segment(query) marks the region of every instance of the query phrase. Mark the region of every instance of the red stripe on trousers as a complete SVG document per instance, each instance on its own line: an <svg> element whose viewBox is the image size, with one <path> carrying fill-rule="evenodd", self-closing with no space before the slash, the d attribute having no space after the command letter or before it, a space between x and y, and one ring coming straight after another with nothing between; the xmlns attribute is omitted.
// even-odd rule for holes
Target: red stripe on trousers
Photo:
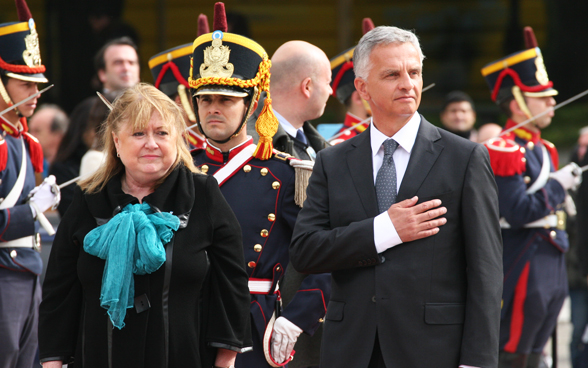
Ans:
<svg viewBox="0 0 588 368"><path fill-rule="evenodd" d="M529 260L522 271L519 279L515 288L515 292L513 304L513 309L511 317L510 330L510 336L508 341L504 347L504 352L514 353L516 352L522 333L524 321L524 306L527 294L527 289L530 266Z"/></svg>

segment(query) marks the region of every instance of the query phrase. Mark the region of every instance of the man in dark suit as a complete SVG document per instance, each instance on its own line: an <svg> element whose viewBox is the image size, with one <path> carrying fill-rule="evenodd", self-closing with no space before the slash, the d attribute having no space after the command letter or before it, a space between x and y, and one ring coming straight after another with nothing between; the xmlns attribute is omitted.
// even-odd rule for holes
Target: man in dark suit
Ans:
<svg viewBox="0 0 588 368"><path fill-rule="evenodd" d="M272 57L271 77L272 105L280 123L273 139L274 148L303 160L315 160L316 153L330 145L320 134L308 120L319 118L323 114L326 102L332 90L329 84L330 78L329 61L324 52L312 44L302 41L289 41L278 48ZM296 359L288 364L288 368L311 368L319 366L320 345L322 337L322 329L320 326L313 335L301 334L296 343ZM286 307L299 294L298 292L308 276L297 272L293 267L288 267L280 287L281 296ZM255 123L262 108L265 92L260 99L260 106L248 120L247 134L253 136L254 142L258 140Z"/></svg>
<svg viewBox="0 0 588 368"><path fill-rule="evenodd" d="M411 32L392 27L377 27L362 37L354 53L355 85L360 94L369 104L373 113L372 123L366 132L338 145L319 152L307 191L307 199L298 217L290 250L292 263L297 270L307 273L332 272L332 291L325 322L320 367L385 367L389 368L456 367L497 367L502 276L502 248L499 225L497 192L487 152L484 147L434 127L416 112L420 102L422 86L422 55L417 37Z"/></svg>

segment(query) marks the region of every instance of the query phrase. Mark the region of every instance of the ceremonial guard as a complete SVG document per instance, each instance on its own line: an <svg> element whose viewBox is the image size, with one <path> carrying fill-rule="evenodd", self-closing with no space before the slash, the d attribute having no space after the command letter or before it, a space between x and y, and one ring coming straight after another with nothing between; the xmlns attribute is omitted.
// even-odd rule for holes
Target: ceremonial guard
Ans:
<svg viewBox="0 0 588 368"><path fill-rule="evenodd" d="M504 282L501 321L499 367L538 367L545 344L556 326L558 315L567 293L567 285L564 255L568 248L568 237L564 230L565 224L564 204L567 190L576 186L581 179L577 165L571 164L558 171L558 154L554 145L541 138L541 130L549 125L553 116L554 97L557 93L547 75L540 50L537 46L532 30L528 26L525 30L526 49L489 64L482 69L482 73L489 85L493 99L509 117L502 135L486 142L498 187L503 243Z"/></svg>
<svg viewBox="0 0 588 368"><path fill-rule="evenodd" d="M369 125L369 121L359 124L371 116L371 110L367 102L361 98L354 85L355 75L353 68L353 54L356 46L348 49L331 59L332 78L331 85L334 96L346 107L346 113L343 127L335 134L330 142L332 144L337 144L349 139L365 131ZM362 26L363 34L365 34L374 28L374 22L369 18L364 18Z"/></svg>
<svg viewBox="0 0 588 368"><path fill-rule="evenodd" d="M297 338L303 332L312 335L323 321L330 292L329 276L319 275L307 278L292 302L282 311L280 305L279 283L289 262L288 249L295 221L303 201L305 185L312 168L311 162L294 159L289 155L272 149L272 138L279 124L272 110L269 89L271 63L264 49L254 41L242 36L226 32L226 21L223 3L217 3L215 7L214 32L200 36L194 41L192 65L189 82L192 91L199 128L207 140L207 148L193 151L194 160L204 173L215 176L226 199L239 220L243 234L245 261L250 278L249 285L251 296L251 319L253 334L253 352L237 355L236 367L276 367L285 365L290 361ZM255 127L260 137L257 147L246 133L246 120L256 108L261 91L268 93Z"/></svg>
<svg viewBox="0 0 588 368"><path fill-rule="evenodd" d="M17 106L22 101L38 93L37 83L46 83L45 68L41 62L38 36L34 22L25 0L16 0L19 22L0 23L0 111L7 111L0 116L0 126L2 133L0 137L0 368L32 368L37 346L38 307L41 297L39 278L43 266L39 251L40 240L36 231L35 218L59 202L59 191L55 184L55 177L49 177L39 187L35 187L36 182L35 175L43 172L43 153L38 140L28 133L27 118L33 114L38 97L34 97Z"/></svg>
<svg viewBox="0 0 588 368"><path fill-rule="evenodd" d="M191 125L195 124L196 119L191 99L189 95L189 87L188 80L190 72L190 61L192 54L192 43L187 43L162 52L150 58L148 65L152 73L154 80L154 86L159 89L183 108L187 123ZM186 134L191 149L201 148L205 148L205 139L202 135L198 133L196 127L188 127ZM198 21L198 36L209 32L208 20L205 14L200 14Z"/></svg>

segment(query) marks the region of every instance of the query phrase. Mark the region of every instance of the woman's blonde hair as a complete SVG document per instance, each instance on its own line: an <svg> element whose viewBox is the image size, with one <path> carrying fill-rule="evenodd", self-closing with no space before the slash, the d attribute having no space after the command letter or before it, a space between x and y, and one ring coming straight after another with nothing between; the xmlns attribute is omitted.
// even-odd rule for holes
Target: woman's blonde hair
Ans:
<svg viewBox="0 0 588 368"><path fill-rule="evenodd" d="M125 125L131 123L133 131L143 129L148 125L153 113L157 112L161 117L165 126L176 132L176 147L177 151L176 160L165 175L155 183L155 187L159 186L176 167L181 164L193 172L200 172L194 164L188 148L185 131L186 127L182 111L178 105L163 93L150 84L141 83L126 90L113 104L113 108L103 126L104 151L106 155L105 161L95 173L87 179L83 179L79 184L82 189L88 193L94 193L102 190L109 180L125 169L123 163L117 156L116 148L112 137L112 133L118 134Z"/></svg>

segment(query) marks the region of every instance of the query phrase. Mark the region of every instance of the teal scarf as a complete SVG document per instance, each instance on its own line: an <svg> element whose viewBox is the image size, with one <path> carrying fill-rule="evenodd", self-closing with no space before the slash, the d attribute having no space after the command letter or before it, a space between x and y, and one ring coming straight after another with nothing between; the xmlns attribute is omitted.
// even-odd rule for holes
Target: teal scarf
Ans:
<svg viewBox="0 0 588 368"><path fill-rule="evenodd" d="M84 250L89 254L106 260L102 281L100 305L107 310L113 325L119 329L123 328L127 308L132 308L134 303L134 279L133 274L142 275L154 272L162 266L166 259L164 244L168 243L173 237L173 232L179 228L180 222L177 217L169 213L159 212L155 213L147 203L134 205L130 204L105 224L94 229L87 234L84 240Z"/></svg>

